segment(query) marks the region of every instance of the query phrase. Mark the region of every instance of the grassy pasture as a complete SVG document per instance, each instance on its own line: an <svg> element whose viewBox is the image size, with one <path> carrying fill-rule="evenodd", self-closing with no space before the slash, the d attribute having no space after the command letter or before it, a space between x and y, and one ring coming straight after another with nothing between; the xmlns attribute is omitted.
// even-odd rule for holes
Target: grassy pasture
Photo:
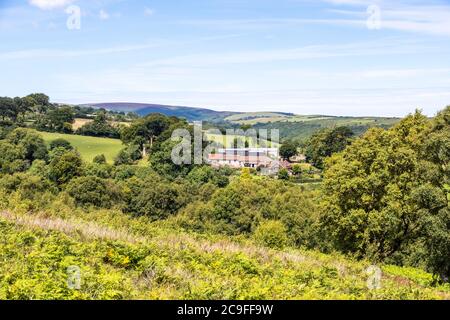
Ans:
<svg viewBox="0 0 450 320"><path fill-rule="evenodd" d="M117 139L90 137L75 135L63 134L55 133L41 132L41 134L48 145L52 141L61 138L66 140L70 142L73 147L77 148L81 155L84 161L88 162L92 162L93 158L97 155L104 154L108 162L108 163L112 163L114 159L123 147L122 142Z"/></svg>

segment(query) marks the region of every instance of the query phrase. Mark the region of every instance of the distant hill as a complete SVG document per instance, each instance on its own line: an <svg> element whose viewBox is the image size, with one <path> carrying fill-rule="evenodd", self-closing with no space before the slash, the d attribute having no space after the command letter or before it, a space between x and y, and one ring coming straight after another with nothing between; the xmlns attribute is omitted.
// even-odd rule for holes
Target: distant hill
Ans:
<svg viewBox="0 0 450 320"><path fill-rule="evenodd" d="M96 108L102 108L114 111L135 112L141 116L145 116L152 113L160 113L169 116L176 116L182 118L184 118L189 121L198 121L202 120L205 121L218 122L222 121L226 118L238 113L232 112L223 112L200 108L154 104L132 103L98 103L96 104L88 104L84 106L90 106Z"/></svg>
<svg viewBox="0 0 450 320"><path fill-rule="evenodd" d="M246 125L250 125L257 129L278 129L282 139L292 139L300 141L305 141L314 133L321 129L339 126L348 126L358 135L362 134L372 127L376 127L389 128L398 122L400 118L382 117L350 117L319 115L300 115L291 113L277 112L222 112L209 109L153 104L131 103L101 103L97 104L89 104L89 106L115 111L135 112L140 115L143 116L153 113L157 113L184 118L190 121L205 121L214 123L219 126L224 127Z"/></svg>

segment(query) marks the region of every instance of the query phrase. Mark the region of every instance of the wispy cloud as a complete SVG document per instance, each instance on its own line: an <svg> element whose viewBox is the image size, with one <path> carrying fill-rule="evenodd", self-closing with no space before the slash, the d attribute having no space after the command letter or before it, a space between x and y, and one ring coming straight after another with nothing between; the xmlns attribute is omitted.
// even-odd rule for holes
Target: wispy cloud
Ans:
<svg viewBox="0 0 450 320"><path fill-rule="evenodd" d="M157 66L166 65L175 66L179 65L200 66L204 66L234 64L246 64L263 63L281 61L289 61L315 59L323 59L337 57L374 56L407 54L425 52L430 49L425 45L418 45L417 43L408 41L401 41L397 39L388 39L368 42L359 42L340 45L318 45L295 48L264 50L238 51L233 51L216 53L188 55L180 56L164 59L152 60L140 65L143 66Z"/></svg>
<svg viewBox="0 0 450 320"><path fill-rule="evenodd" d="M109 13L102 9L101 9L99 13L99 18L102 20L108 20L110 17Z"/></svg>
<svg viewBox="0 0 450 320"><path fill-rule="evenodd" d="M100 48L77 50L51 49L37 49L21 50L0 52L0 60L46 59L61 58L72 58L88 56L105 55L138 51L154 48L173 46L180 46L192 44L197 44L212 41L222 40L241 36L238 34L230 34L228 35L205 37L200 37L196 39L188 40L170 40L158 39L148 40L143 44L136 44L124 45Z"/></svg>
<svg viewBox="0 0 450 320"><path fill-rule="evenodd" d="M66 6L76 1L77 0L29 0L29 3L33 6L37 7L44 10L48 10L65 7Z"/></svg>
<svg viewBox="0 0 450 320"><path fill-rule="evenodd" d="M152 9L147 7L144 10L144 15L150 17L148 16L153 16L155 13L156 12Z"/></svg>
<svg viewBox="0 0 450 320"><path fill-rule="evenodd" d="M70 50L48 49L36 49L6 52L0 53L0 60L10 60L31 59L54 58L66 58L88 56L100 55L104 55L118 53L122 53L140 50L157 47L165 44L165 42L161 42L157 43L153 42L152 44L121 46L104 48L83 50Z"/></svg>
<svg viewBox="0 0 450 320"><path fill-rule="evenodd" d="M381 22L382 28L392 30L428 34L442 36L450 36L450 5L446 4L416 4L418 5L404 4L403 2L358 0L321 0L331 5L326 11L336 14L337 16L333 18L306 18L287 17L275 18L241 19L209 19L185 20L179 21L179 23L193 26L227 29L261 30L282 27L291 27L296 25L313 24L319 24L349 26L361 28L367 28L367 20L370 15L367 11L368 6L374 4L378 5L381 11Z"/></svg>

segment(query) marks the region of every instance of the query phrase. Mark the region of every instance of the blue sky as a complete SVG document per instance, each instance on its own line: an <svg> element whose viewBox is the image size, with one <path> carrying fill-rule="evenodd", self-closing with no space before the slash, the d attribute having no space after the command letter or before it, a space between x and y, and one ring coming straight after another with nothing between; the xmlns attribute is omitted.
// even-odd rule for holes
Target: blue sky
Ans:
<svg viewBox="0 0 450 320"><path fill-rule="evenodd" d="M306 114L402 116L419 108L430 116L450 103L450 1L432 0L192 0L24 0L18 1L0 0L0 96L22 96L32 92L45 92L56 102L79 103L104 102L141 102L206 107L218 110L251 111L281 111ZM67 21L74 16L67 11L71 7L80 10L80 29L67 28Z"/></svg>

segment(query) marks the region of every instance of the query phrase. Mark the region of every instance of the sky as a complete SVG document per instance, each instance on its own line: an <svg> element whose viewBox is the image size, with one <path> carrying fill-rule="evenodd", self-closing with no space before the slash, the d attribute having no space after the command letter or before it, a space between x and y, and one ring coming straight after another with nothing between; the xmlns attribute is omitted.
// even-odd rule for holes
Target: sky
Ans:
<svg viewBox="0 0 450 320"><path fill-rule="evenodd" d="M450 0L153 0L0 0L0 96L24 96L33 92L47 93L53 102L68 103L127 102L153 103L247 112L260 111L278 111L305 114L368 116L403 116L419 108L430 117L450 103Z"/></svg>

